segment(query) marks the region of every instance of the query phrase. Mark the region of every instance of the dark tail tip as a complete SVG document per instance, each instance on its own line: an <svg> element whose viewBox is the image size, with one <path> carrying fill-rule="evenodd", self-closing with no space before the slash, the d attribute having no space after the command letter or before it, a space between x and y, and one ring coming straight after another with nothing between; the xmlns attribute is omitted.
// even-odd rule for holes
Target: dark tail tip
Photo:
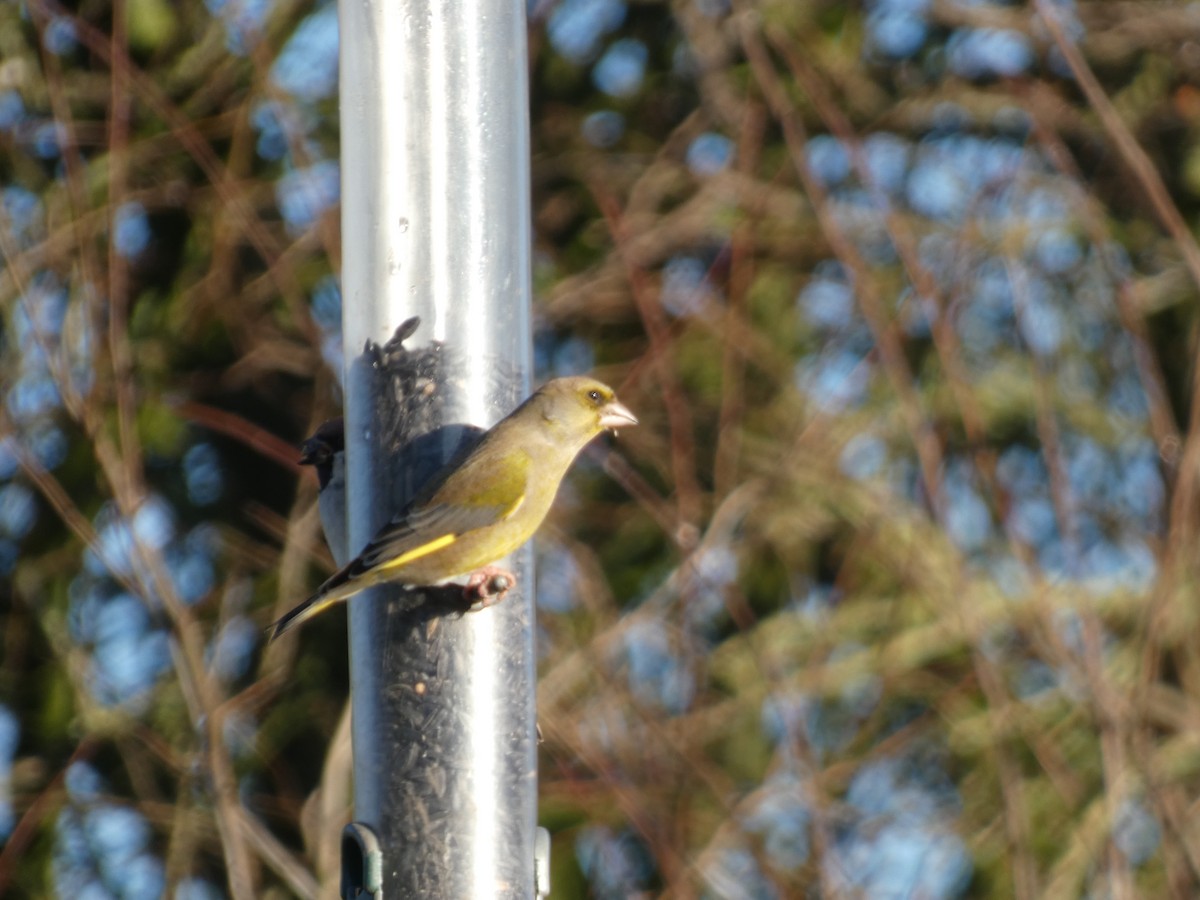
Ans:
<svg viewBox="0 0 1200 900"><path fill-rule="evenodd" d="M266 629L268 643L277 639L290 630L303 611L308 607L307 602L295 608L276 621Z"/></svg>

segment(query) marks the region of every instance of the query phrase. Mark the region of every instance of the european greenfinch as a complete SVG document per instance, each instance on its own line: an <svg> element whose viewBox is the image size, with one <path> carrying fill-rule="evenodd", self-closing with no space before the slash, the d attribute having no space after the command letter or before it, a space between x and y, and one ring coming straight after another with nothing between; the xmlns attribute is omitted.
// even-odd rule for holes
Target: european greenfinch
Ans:
<svg viewBox="0 0 1200 900"><path fill-rule="evenodd" d="M315 594L272 625L272 639L334 604L370 586L389 581L409 585L430 585L470 573L466 591L477 590L501 573L490 565L516 550L532 537L545 518L567 469L584 446L604 430L637 425L635 416L616 399L613 389L587 376L552 379L490 430L464 455L455 460L394 519L382 528L357 557L328 579Z"/></svg>

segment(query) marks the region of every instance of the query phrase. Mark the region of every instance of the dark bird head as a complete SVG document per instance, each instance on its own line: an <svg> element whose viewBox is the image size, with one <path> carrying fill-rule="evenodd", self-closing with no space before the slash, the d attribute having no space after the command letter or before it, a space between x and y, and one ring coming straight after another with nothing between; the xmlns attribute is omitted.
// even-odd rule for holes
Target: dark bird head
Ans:
<svg viewBox="0 0 1200 900"><path fill-rule="evenodd" d="M320 425L314 434L303 442L299 462L303 465L313 465L316 469L320 487L325 488L331 478L336 455L343 452L345 447L343 418L339 417L327 421Z"/></svg>

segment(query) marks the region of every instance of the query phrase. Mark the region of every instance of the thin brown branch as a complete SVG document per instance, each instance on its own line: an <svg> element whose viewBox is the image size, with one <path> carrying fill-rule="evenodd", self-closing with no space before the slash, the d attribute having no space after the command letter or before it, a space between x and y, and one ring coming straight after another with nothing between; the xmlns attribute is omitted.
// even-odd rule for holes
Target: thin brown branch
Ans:
<svg viewBox="0 0 1200 900"><path fill-rule="evenodd" d="M670 429L671 471L676 491L676 522L670 533L680 535L696 529L701 515L701 493L696 474L693 424L687 402L673 365L670 332L666 316L643 271L626 258L623 249L630 233L630 228L615 197L597 180L591 184L592 192L607 222L619 255L625 261L627 277L634 300L650 340L649 358L655 367L656 377L661 389Z"/></svg>
<svg viewBox="0 0 1200 900"><path fill-rule="evenodd" d="M756 81L774 117L781 125L792 164L811 201L822 230L839 262L853 275L856 298L876 345L884 370L898 398L908 434L916 452L929 501L939 519L944 509L940 473L942 455L937 435L925 416L895 323L889 320L878 284L862 255L834 216L824 187L810 170L806 156L807 133L781 81L752 17L741 16L742 43Z"/></svg>
<svg viewBox="0 0 1200 900"><path fill-rule="evenodd" d="M1116 149L1145 195L1161 224L1171 237L1196 287L1200 291L1200 247L1171 196L1162 178L1110 100L1076 45L1066 34L1060 20L1060 13L1049 0L1035 0L1035 7L1081 89ZM1170 510L1169 542L1178 548L1194 544L1197 531L1196 510L1196 481L1200 468L1200 366L1194 366L1189 420L1180 462L1179 477Z"/></svg>

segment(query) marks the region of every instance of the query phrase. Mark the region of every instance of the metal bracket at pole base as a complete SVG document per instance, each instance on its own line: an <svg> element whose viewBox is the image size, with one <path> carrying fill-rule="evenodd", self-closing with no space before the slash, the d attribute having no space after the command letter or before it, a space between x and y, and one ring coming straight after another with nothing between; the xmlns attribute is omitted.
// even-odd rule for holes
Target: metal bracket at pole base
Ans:
<svg viewBox="0 0 1200 900"><path fill-rule="evenodd" d="M536 831L535 840L535 884L538 897L548 897L550 893L550 869L551 835L548 829L539 826Z"/></svg>
<svg viewBox="0 0 1200 900"><path fill-rule="evenodd" d="M356 822L348 824L343 831L341 857L341 884L340 893L343 900L354 900L367 897L383 900L382 886L383 856L379 839L373 830L365 824Z"/></svg>

